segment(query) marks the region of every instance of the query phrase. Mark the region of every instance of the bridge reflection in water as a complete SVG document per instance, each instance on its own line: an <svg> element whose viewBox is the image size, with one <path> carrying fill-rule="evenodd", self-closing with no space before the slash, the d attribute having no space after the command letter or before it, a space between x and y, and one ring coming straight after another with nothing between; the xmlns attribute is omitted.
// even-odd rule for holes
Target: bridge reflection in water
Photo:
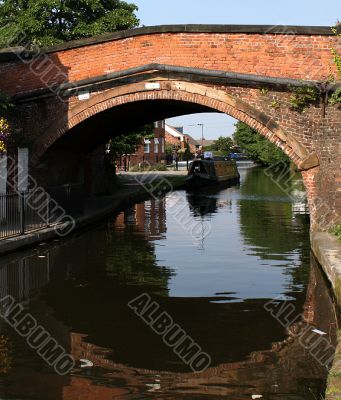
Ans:
<svg viewBox="0 0 341 400"><path fill-rule="evenodd" d="M300 344L291 330L287 332L264 308L266 301L282 293L305 320L328 334L328 340L335 341L335 321L332 303L325 281L309 252L308 226L304 215L292 215L290 201L283 196L260 170L244 173L241 188L231 188L217 193L183 194L188 214L197 221L211 220L213 229L202 245L195 249L191 241L186 242L186 233L172 217L166 207L168 199L147 201L132 208L90 231L25 252L2 258L0 271L1 295L10 294L24 303L35 317L76 360L90 359L95 365L89 369L75 368L69 376L57 376L3 321L0 332L9 339L6 362L2 358L0 395L5 398L46 399L178 399L250 399L252 394L262 394L270 399L313 399L323 392L327 371ZM204 373L194 373L126 306L129 301L144 292L148 292L212 358L212 364ZM220 244L219 237L224 237L225 247ZM219 260L214 259L212 251L218 254Z"/></svg>

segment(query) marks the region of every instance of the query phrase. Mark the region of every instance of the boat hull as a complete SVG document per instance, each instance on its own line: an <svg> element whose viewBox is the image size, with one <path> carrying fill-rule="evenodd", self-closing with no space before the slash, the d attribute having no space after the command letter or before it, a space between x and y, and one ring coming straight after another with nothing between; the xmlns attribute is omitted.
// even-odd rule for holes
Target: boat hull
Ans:
<svg viewBox="0 0 341 400"><path fill-rule="evenodd" d="M192 188L196 188L204 186L218 186L222 185L226 186L235 184L239 184L240 177L237 166L235 161L229 160L195 160L192 165L186 180L187 187Z"/></svg>

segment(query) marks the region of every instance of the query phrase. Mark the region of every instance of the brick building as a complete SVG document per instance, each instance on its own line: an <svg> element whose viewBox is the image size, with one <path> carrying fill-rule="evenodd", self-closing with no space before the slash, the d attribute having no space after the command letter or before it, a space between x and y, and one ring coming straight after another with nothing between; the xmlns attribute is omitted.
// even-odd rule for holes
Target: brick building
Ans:
<svg viewBox="0 0 341 400"><path fill-rule="evenodd" d="M119 167L123 169L127 168L144 163L148 163L152 165L165 162L165 127L166 125L164 120L154 122L154 139L144 139L143 143L138 146L134 154L130 154L125 156L121 158Z"/></svg>
<svg viewBox="0 0 341 400"><path fill-rule="evenodd" d="M200 143L187 134L183 133L183 127L173 127L166 124L165 127L165 137L166 145L171 145L175 149L184 151L186 142L189 144L191 153L194 154L200 148Z"/></svg>

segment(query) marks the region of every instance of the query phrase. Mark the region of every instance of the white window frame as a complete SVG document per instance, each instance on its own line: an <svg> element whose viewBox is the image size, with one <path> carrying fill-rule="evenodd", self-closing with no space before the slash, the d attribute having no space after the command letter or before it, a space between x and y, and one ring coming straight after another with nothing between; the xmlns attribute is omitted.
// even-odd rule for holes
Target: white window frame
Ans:
<svg viewBox="0 0 341 400"><path fill-rule="evenodd" d="M151 144L150 140L146 139L144 141L144 152L145 154L149 154L150 152L150 142Z"/></svg>

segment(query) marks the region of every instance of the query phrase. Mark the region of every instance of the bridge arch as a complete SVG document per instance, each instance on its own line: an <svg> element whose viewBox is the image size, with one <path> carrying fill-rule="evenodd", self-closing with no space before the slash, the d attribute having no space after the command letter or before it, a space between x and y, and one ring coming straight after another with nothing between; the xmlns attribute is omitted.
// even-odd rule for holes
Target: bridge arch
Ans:
<svg viewBox="0 0 341 400"><path fill-rule="evenodd" d="M92 118L121 106L128 105L133 108L135 104L146 102L154 102L171 101L183 104L195 104L213 112L224 113L248 125L253 128L283 151L295 164L302 173L303 179L307 193L307 197L311 214L311 221L315 221L316 208L314 202L316 195L315 177L319 172L319 159L315 153L311 153L290 134L284 131L273 119L241 100L218 88L184 81L161 80L150 82L140 82L114 88L96 94L87 100L79 102L62 118L50 127L41 137L39 142L33 150L31 159L32 167L37 167L46 154L53 159L48 153L60 139L66 138L70 132ZM154 122L153 118L146 122ZM102 143L108 141L103 139Z"/></svg>
<svg viewBox="0 0 341 400"><path fill-rule="evenodd" d="M22 48L10 49L0 54L0 83L2 90L12 97L17 106L11 122L17 132L36 144L31 151L32 173L42 185L59 184L66 181L73 182L81 176L67 176L66 169L73 165L75 170L83 157L94 149L100 138L104 141L103 129L115 125L122 109L129 120L129 111L141 123L148 123L142 112L147 110L157 120L197 112L223 112L253 127L283 150L295 163L303 174L312 211L312 219L322 231L341 221L341 177L340 108L327 102L328 87L324 84L331 72L337 73L330 49L340 50L340 38L334 34L329 27L245 26L182 25L174 26L145 27L62 44L44 49L38 54ZM292 110L292 87L318 87L320 96L318 100L300 113ZM89 91L91 97L86 102L77 97L77 89ZM65 102L58 100L58 93L66 93ZM171 112L160 112L161 104L165 107L170 106ZM89 133L93 127L97 128L93 142ZM331 89L337 89L341 82L337 82ZM121 125L116 133L124 133ZM176 108L173 103L182 104Z"/></svg>
<svg viewBox="0 0 341 400"><path fill-rule="evenodd" d="M173 81L161 80L159 81L134 83L110 89L95 95L89 99L78 103L60 120L53 124L49 128L42 136L33 150L31 161L33 166L37 165L46 152L69 131L90 118L118 106L146 101L171 101L183 103L190 103L202 106L212 111L224 113L236 119L245 123L256 130L283 151L296 165L301 170L307 170L319 164L317 154L311 153L291 135L285 132L274 120L245 102L232 96L223 90L201 84L182 81Z"/></svg>

